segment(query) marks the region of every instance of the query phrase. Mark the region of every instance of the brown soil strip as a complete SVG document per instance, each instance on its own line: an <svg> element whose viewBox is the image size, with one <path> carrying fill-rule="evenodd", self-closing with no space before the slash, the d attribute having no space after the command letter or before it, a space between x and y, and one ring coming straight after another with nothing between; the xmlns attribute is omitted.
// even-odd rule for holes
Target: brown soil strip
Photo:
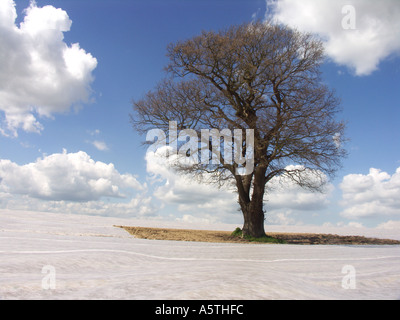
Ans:
<svg viewBox="0 0 400 320"><path fill-rule="evenodd" d="M230 243L257 243L238 237L231 236L231 232L225 231L192 230L188 229L149 228L145 227L114 226L122 228L128 232L136 238L156 240L194 241L201 242L214 242L219 243L223 242ZM326 245L399 245L400 241L387 239L371 238L360 236L343 236L332 234L295 233L267 233L268 236L283 240L288 244L318 245L316 244Z"/></svg>

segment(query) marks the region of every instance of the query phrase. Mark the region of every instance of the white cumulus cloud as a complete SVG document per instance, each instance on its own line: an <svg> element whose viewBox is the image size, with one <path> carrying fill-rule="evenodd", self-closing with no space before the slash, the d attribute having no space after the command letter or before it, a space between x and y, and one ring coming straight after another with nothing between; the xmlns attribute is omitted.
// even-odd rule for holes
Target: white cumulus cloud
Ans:
<svg viewBox="0 0 400 320"><path fill-rule="evenodd" d="M72 22L64 10L50 6L38 7L33 0L30 5L25 11L25 16L20 25L16 25L17 14L14 0L0 0L0 7L0 134L17 136L20 129L29 132L40 132L43 128L37 117L51 117L55 114L69 111L72 106L90 100L91 90L90 86L93 80L92 71L97 67L97 59L80 47L79 42L68 45L64 42L64 33L70 30Z"/></svg>
<svg viewBox="0 0 400 320"><path fill-rule="evenodd" d="M146 155L147 171L159 183L152 194L164 204L176 206L177 210L183 214L183 219L197 219L209 221L227 221L231 222L242 221L242 215L239 211L238 196L233 187L225 186L218 189L215 185L203 184L192 177L181 175L169 167L169 161L173 161L173 156L169 160L164 157L165 149L161 148L154 152L149 150ZM299 212L309 214L313 211L319 211L326 208L329 203L329 198L334 188L332 184L327 183L323 193L314 193L301 188L288 178L281 177L272 179L268 184L265 199L267 223L292 224L298 222L292 216ZM322 180L326 182L328 178L320 172L313 172L307 169L304 173L309 181L318 185ZM286 169L293 169L300 168L299 166L290 166Z"/></svg>
<svg viewBox="0 0 400 320"><path fill-rule="evenodd" d="M9 160L0 159L0 193L15 195L23 195L33 198L58 201L71 201L76 202L95 201L104 197L119 198L125 198L124 190L130 189L139 190L145 189L132 174L122 174L117 171L112 163L108 164L99 161L95 161L86 153L82 151L74 153L67 153L65 149L63 153L57 153L38 159L34 162L23 165L19 165Z"/></svg>
<svg viewBox="0 0 400 320"><path fill-rule="evenodd" d="M268 207L273 210L278 210L283 208L306 211L320 210L326 207L329 203L329 196L334 188L332 184L328 182L328 177L320 171L305 170L302 174L304 180L306 178L309 184L317 186L323 185L321 192L313 192L301 187L286 176L274 177L267 186L267 191ZM285 168L288 170L301 169L304 167L291 165Z"/></svg>
<svg viewBox="0 0 400 320"><path fill-rule="evenodd" d="M379 224L377 228L381 229L398 230L400 231L400 221L396 221L390 220L383 223Z"/></svg>
<svg viewBox="0 0 400 320"><path fill-rule="evenodd" d="M92 142L93 146L97 149L101 151L105 151L109 149L107 145L104 141L103 141L96 140Z"/></svg>
<svg viewBox="0 0 400 320"><path fill-rule="evenodd" d="M345 176L340 186L343 194L342 205L346 208L342 211L341 215L347 218L378 217L387 216L400 217L400 168L392 175L372 167L367 175L359 174L350 174Z"/></svg>
<svg viewBox="0 0 400 320"><path fill-rule="evenodd" d="M396 0L300 0L266 0L268 10L267 17L279 22L295 27L302 31L318 34L324 40L327 55L337 64L347 66L359 76L368 75L377 69L380 62L392 55L400 55L400 1Z"/></svg>
<svg viewBox="0 0 400 320"><path fill-rule="evenodd" d="M189 216L194 219L202 219L205 221L220 221L224 220L231 221L240 217L238 210L237 195L226 187L218 189L215 185L201 183L192 177L180 174L174 171L170 166L169 161L174 161L174 156L167 159L162 155L166 152L164 148L161 148L156 151L148 151L146 155L147 171L151 178L153 183L157 183L153 195L165 205L175 206L187 219ZM213 219L209 218L213 215Z"/></svg>
<svg viewBox="0 0 400 320"><path fill-rule="evenodd" d="M265 197L267 213L266 215L267 223L284 225L297 224L302 224L302 219L306 216L311 216L318 215L331 204L330 200L334 187L328 180L327 176L321 172L316 170L315 171L306 169L302 174L303 179L306 179L309 184L317 187L322 185L319 192L315 192L302 188L287 176L274 177L267 185L267 192ZM291 165L286 167L287 170L300 169L304 168L298 165Z"/></svg>

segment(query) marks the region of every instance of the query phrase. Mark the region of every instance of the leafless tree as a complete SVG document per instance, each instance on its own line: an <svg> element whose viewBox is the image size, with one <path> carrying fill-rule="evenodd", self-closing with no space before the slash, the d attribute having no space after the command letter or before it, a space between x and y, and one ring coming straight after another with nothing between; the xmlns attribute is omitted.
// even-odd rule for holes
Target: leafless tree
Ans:
<svg viewBox="0 0 400 320"><path fill-rule="evenodd" d="M229 153L220 151L217 155L220 161L216 164L200 162L178 167L183 173L207 176L218 182L232 180L238 193L238 201L244 217L243 233L255 237L264 236L264 199L267 185L274 177L285 176L304 188L319 190L325 181L324 177L333 175L345 153L339 142L344 133L344 123L336 118L341 102L322 80L320 68L324 60L323 44L311 34L302 33L287 26L260 22L235 26L218 32L210 31L186 40L171 44L167 47L167 55L170 60L166 68L169 76L140 100L133 101L134 112L131 117L134 128L143 133L153 128L168 130L171 121L175 121L178 130L193 130L200 135L201 129L240 130L252 129L254 140L251 152L254 169L244 174L238 171L239 164L225 159ZM239 146L242 155L249 151L250 145L244 138ZM210 139L208 146L210 159L216 154ZM186 156L193 156L196 150L188 150ZM235 145L235 140L231 137L231 144Z"/></svg>

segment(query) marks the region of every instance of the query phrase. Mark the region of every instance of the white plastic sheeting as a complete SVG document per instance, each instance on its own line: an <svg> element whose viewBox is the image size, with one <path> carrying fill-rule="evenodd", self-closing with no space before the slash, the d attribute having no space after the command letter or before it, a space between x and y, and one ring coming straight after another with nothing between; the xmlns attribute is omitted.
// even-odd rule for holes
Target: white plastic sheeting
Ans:
<svg viewBox="0 0 400 320"><path fill-rule="evenodd" d="M227 225L206 225L198 226L181 223L75 215L0 210L0 299L400 299L400 246L327 246L252 244L233 244L147 240L134 238L122 229L112 226L119 225L192 228L224 230L232 230L237 226ZM368 229L322 228L273 226L271 231L300 232L324 232L372 236L399 239L400 235L386 232L382 229Z"/></svg>

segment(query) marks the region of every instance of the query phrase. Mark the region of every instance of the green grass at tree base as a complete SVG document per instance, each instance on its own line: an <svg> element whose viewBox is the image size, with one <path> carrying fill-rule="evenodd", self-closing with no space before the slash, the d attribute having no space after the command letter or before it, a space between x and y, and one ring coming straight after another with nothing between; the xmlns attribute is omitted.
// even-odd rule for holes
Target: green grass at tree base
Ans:
<svg viewBox="0 0 400 320"><path fill-rule="evenodd" d="M232 232L231 236L236 237L240 237L252 242L271 243L285 244L287 242L286 241L269 236L265 235L266 236L256 238L248 235L243 235L242 229L238 227Z"/></svg>

